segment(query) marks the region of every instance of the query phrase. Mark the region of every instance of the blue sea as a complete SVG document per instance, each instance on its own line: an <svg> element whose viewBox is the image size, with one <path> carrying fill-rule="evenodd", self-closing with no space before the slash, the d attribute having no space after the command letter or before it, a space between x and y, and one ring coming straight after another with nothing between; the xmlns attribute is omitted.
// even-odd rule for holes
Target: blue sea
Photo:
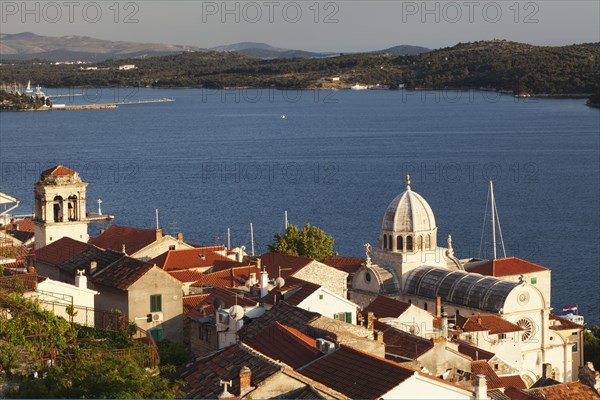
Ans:
<svg viewBox="0 0 600 400"><path fill-rule="evenodd" d="M411 173L411 187L428 201L434 211L439 231L438 242L443 245L451 233L456 254L462 258L491 255L490 224L481 241L489 179L493 178L497 205L507 255L520 257L552 269L554 308L578 303L589 324L600 324L600 149L600 110L587 107L583 99L525 99L479 91L299 91L258 90L128 89L48 90L48 94L85 94L81 96L55 98L54 103L79 104L174 98L175 102L125 105L109 110L0 113L0 190L22 200L17 213L32 213L33 187L42 169L59 163L77 170L88 184L88 210L97 210L97 199L102 199L102 211L115 216L114 224L155 228L155 209L159 210L160 227L168 233L183 232L186 241L197 244L225 244L229 227L233 244L250 247L250 222L254 228L256 252L262 252L283 229L285 209L292 224L315 224L333 236L339 255L362 256L364 243L376 244L384 211L393 198L405 189L405 174ZM90 226L90 234L96 234L102 225Z"/></svg>

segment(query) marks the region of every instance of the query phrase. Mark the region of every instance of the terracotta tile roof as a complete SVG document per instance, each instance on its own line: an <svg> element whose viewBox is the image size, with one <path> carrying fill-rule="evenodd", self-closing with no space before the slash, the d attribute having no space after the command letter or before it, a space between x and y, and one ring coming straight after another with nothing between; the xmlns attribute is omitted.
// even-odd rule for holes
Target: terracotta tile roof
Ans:
<svg viewBox="0 0 600 400"><path fill-rule="evenodd" d="M261 259L261 266L267 269L270 278L277 278L279 275L279 267L282 267L281 276L284 278L293 275L306 266L314 261L310 258L293 256L275 253L266 253L258 257Z"/></svg>
<svg viewBox="0 0 600 400"><path fill-rule="evenodd" d="M526 384L520 375L507 375L505 376L500 376L499 378L502 383L502 387L514 387L520 389L527 389L527 385Z"/></svg>
<svg viewBox="0 0 600 400"><path fill-rule="evenodd" d="M504 390L504 394L510 398L510 400L544 400L544 398L542 397L536 396L525 391L514 387L509 387Z"/></svg>
<svg viewBox="0 0 600 400"><path fill-rule="evenodd" d="M260 269L254 265L249 266L237 267L216 272L201 274L200 278L190 286L192 287L211 286L215 286L229 288L244 286L249 277L249 273L255 273L258 280L259 277Z"/></svg>
<svg viewBox="0 0 600 400"><path fill-rule="evenodd" d="M213 265L211 271L214 272L235 267L242 266L246 265L246 264L231 260L225 260L217 259L219 260L214 260Z"/></svg>
<svg viewBox="0 0 600 400"><path fill-rule="evenodd" d="M228 392L238 396L240 392L240 385L239 372L244 367L250 368L252 373L251 385L255 387L260 386L262 382L281 370L279 366L258 355L245 350L239 344L234 344L217 353L204 358L200 358L184 367L181 371L180 377L184 382L184 391L187 398L199 398L203 399L216 398L222 393L223 387L219 385L219 380L232 380L232 385Z"/></svg>
<svg viewBox="0 0 600 400"><path fill-rule="evenodd" d="M281 288L276 288L270 291L263 300L266 304L270 304L272 305L281 300L282 300L291 305L296 306L316 291L320 289L322 286L309 282L291 276L285 279L285 285Z"/></svg>
<svg viewBox="0 0 600 400"><path fill-rule="evenodd" d="M241 295L233 291L217 287L213 287L208 294L207 292L201 295L192 295L197 297L184 296L184 299L190 297L189 300L184 301L184 311L189 318L198 318L215 315L216 310L215 303L218 302L222 308L228 309L236 304L245 307L252 307L257 305L258 301ZM188 305L186 307L186 301Z"/></svg>
<svg viewBox="0 0 600 400"><path fill-rule="evenodd" d="M394 318L398 317L404 313L412 304L407 303L394 299L385 296L379 295L376 299L363 309L363 315L367 315L368 312L373 312L376 318L385 318L390 317Z"/></svg>
<svg viewBox="0 0 600 400"><path fill-rule="evenodd" d="M66 237L64 237L56 241L36 250L35 253L36 260L54 266L61 264L77 254L93 246L89 244Z"/></svg>
<svg viewBox="0 0 600 400"><path fill-rule="evenodd" d="M211 295L207 293L208 294L203 294L187 295L182 297L184 314L188 314L191 311L198 306L202 304L206 304L206 299Z"/></svg>
<svg viewBox="0 0 600 400"><path fill-rule="evenodd" d="M501 389L492 389L487 391L487 396L488 396L490 400L512 400L508 396L503 393Z"/></svg>
<svg viewBox="0 0 600 400"><path fill-rule="evenodd" d="M95 285L100 285L114 288L125 291L134 283L155 266L152 264L129 257L125 256L105 269L92 276L92 280Z"/></svg>
<svg viewBox="0 0 600 400"><path fill-rule="evenodd" d="M276 321L275 323L267 327L251 338L247 338L242 342L272 359L283 362L295 369L299 368L321 357L322 353L316 349L316 340L307 336L295 329L284 325Z"/></svg>
<svg viewBox="0 0 600 400"><path fill-rule="evenodd" d="M310 323L320 318L320 314L289 305L285 301L281 301L267 312L260 317L256 319L250 324L245 325L238 333L241 340L252 337L264 329L277 321L285 325L296 329L311 337L315 337L311 332Z"/></svg>
<svg viewBox="0 0 600 400"><path fill-rule="evenodd" d="M195 248L189 249L169 250L151 260L150 261L166 271L180 270L187 269L209 267L213 266L216 261L231 262L233 261L227 257L217 253L219 246L212 246L210 247Z"/></svg>
<svg viewBox="0 0 600 400"><path fill-rule="evenodd" d="M91 246L72 257L68 260L58 266L59 269L68 273L72 274L74 281L74 277L77 270L85 269L87 275L91 275L89 268L92 261L97 262L96 273L98 273L118 260L124 257L123 253L118 252L111 250L106 250L98 248L94 246Z"/></svg>
<svg viewBox="0 0 600 400"><path fill-rule="evenodd" d="M522 259L515 257L509 257L511 258L506 258L491 260L468 267L468 272L477 273L488 276L501 277L535 272L548 271L549 269Z"/></svg>
<svg viewBox="0 0 600 400"><path fill-rule="evenodd" d="M570 383L566 383L543 387L544 388L529 389L528 392L534 395L539 396L547 400L563 400L567 399L572 400L585 400L600 399L600 395L590 387L580 382L572 382Z"/></svg>
<svg viewBox="0 0 600 400"><path fill-rule="evenodd" d="M14 230L7 230L6 232L11 236L23 243L27 243L26 242L34 237L34 233L30 231Z"/></svg>
<svg viewBox="0 0 600 400"><path fill-rule="evenodd" d="M375 329L383 332L383 338L385 345L385 353L411 360L415 359L422 355L434 347L433 343L431 341L395 328L382 322L375 320L374 325Z"/></svg>
<svg viewBox="0 0 600 400"><path fill-rule="evenodd" d="M486 379L488 389L492 389L504 387L503 383L489 364L486 360L481 360L477 361L471 361L471 372L473 377L476 375L484 375Z"/></svg>
<svg viewBox="0 0 600 400"><path fill-rule="evenodd" d="M461 328L465 332L488 331L492 334L515 332L523 331L523 329L517 325L505 320L497 315L489 314L481 314L481 315L465 317L461 315L456 315L456 325Z"/></svg>
<svg viewBox="0 0 600 400"><path fill-rule="evenodd" d="M89 243L101 248L110 249L121 252L124 244L127 255L131 255L144 248L150 244L156 241L156 230L113 225L98 236L89 240Z"/></svg>
<svg viewBox="0 0 600 400"><path fill-rule="evenodd" d="M352 398L363 399L376 399L388 392L413 375L415 371L401 366L396 363L365 353L341 344L339 349L328 355L322 357L305 367L299 369L298 372L335 390Z"/></svg>
<svg viewBox="0 0 600 400"><path fill-rule="evenodd" d="M183 283L195 282L200 279L201 279L203 274L199 272L191 270L182 270L180 271L169 271L168 273L176 279Z"/></svg>
<svg viewBox="0 0 600 400"><path fill-rule="evenodd" d="M365 260L361 258L345 257L336 256L332 256L327 258L322 262L325 264L349 274L353 274L361 267Z"/></svg>
<svg viewBox="0 0 600 400"><path fill-rule="evenodd" d="M69 175L73 175L76 173L75 171L60 165L53 167L43 171L41 174L42 177L53 176Z"/></svg>
<svg viewBox="0 0 600 400"><path fill-rule="evenodd" d="M454 340L458 345L458 351L462 354L469 356L473 360L477 361L478 360L489 360L495 356L495 354L472 345L464 341Z"/></svg>
<svg viewBox="0 0 600 400"><path fill-rule="evenodd" d="M8 226L14 230L29 232L34 232L34 220L31 218L24 218L24 219L12 221Z"/></svg>
<svg viewBox="0 0 600 400"><path fill-rule="evenodd" d="M584 326L571 321L567 319L554 314L550 314L549 318L551 322L549 328L555 330L583 330Z"/></svg>

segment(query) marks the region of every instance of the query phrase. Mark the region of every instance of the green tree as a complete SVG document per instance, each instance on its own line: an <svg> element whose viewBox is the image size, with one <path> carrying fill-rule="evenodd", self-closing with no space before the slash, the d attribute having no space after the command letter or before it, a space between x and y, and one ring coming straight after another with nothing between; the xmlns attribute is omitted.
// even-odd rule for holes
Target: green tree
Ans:
<svg viewBox="0 0 600 400"><path fill-rule="evenodd" d="M585 361L592 361L596 369L600 366L600 338L597 336L600 335L600 327L596 326L592 326L591 331L585 330L584 333L584 355Z"/></svg>
<svg viewBox="0 0 600 400"><path fill-rule="evenodd" d="M287 229L284 235L274 234L274 243L268 246L269 251L289 255L306 257L318 260L323 260L327 257L333 255L334 239L318 227L307 224L301 230L295 225L290 225Z"/></svg>

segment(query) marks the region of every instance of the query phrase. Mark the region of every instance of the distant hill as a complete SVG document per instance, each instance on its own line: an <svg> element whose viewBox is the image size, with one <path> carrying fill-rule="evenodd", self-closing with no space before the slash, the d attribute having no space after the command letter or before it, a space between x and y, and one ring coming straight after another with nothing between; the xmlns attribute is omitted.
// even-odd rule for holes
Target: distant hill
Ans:
<svg viewBox="0 0 600 400"><path fill-rule="evenodd" d="M392 47L386 49L369 52L372 54L382 54L403 55L416 55L426 53L431 51L431 49L419 46L405 45L400 45Z"/></svg>
<svg viewBox="0 0 600 400"><path fill-rule="evenodd" d="M58 37L43 36L28 32L14 34L0 34L0 58L6 60L26 60L35 58L53 61L100 61L108 59L139 58L158 56L179 53L186 51L206 51L198 47L167 44L129 42L125 41L112 41L74 35Z"/></svg>
<svg viewBox="0 0 600 400"><path fill-rule="evenodd" d="M265 59L303 58L321 58L339 55L339 53L325 52L313 52L301 50L295 50L276 47L264 43L248 42L242 42L229 45L219 46L211 48L210 50L221 52L236 52L249 57Z"/></svg>

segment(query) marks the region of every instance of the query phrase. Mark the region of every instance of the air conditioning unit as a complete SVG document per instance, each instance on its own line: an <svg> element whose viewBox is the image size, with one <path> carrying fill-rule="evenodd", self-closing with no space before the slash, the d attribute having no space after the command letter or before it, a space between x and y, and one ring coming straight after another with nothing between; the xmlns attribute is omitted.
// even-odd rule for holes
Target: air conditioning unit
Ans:
<svg viewBox="0 0 600 400"><path fill-rule="evenodd" d="M147 315L147 321L150 322L159 322L163 321L163 313L161 312L153 312Z"/></svg>

